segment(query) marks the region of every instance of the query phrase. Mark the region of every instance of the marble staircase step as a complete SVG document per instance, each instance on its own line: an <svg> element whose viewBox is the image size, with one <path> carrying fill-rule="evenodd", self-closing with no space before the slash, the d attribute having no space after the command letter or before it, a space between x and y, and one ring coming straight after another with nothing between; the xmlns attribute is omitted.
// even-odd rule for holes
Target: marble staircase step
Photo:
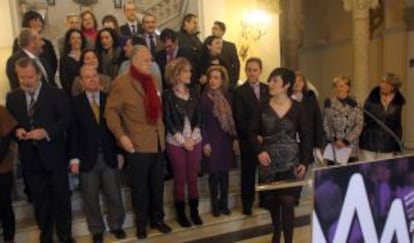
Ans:
<svg viewBox="0 0 414 243"><path fill-rule="evenodd" d="M19 200L14 202L13 205L15 213L16 220L21 220L34 217L32 205L24 199ZM229 192L238 192L240 183L239 171L231 171L229 178ZM209 198L208 181L208 175L203 175L205 176L199 178L199 192L200 198ZM173 202L173 180L165 181L164 188L164 202L169 203ZM74 212L82 211L82 202L81 197L79 191L74 191L71 198L72 210ZM122 192L123 200L125 208L127 209L131 208L130 191L128 187L123 187ZM23 183L19 181L16 185L16 190L22 199L23 192ZM101 197L101 202L103 206L103 200Z"/></svg>
<svg viewBox="0 0 414 243"><path fill-rule="evenodd" d="M190 228L184 228L178 225L175 219L170 219L166 221L172 228L172 232L169 234L161 234L156 230L150 229L148 232L148 239L140 241L135 237L135 226L126 228L127 238L123 240L116 240L112 234L106 234L105 238L105 242L116 242L123 243L144 242L158 243L175 242L183 242L196 241L205 238L225 234L259 226L267 225L271 223L270 215L266 210L255 207L251 216L244 216L238 207L232 209L232 214L228 216L221 215L220 217L213 217L210 212L204 213L201 216L204 222L203 226L193 226ZM310 215L310 199L304 199L296 209L296 217L306 216ZM76 238L77 243L85 243L90 242L90 235L85 235Z"/></svg>
<svg viewBox="0 0 414 243"><path fill-rule="evenodd" d="M39 233L35 221L33 214L33 209L31 204L23 200L13 203L17 223L16 228L16 242L31 242L27 239L37 239ZM89 234L87 227L86 220L82 210L82 202L79 192L74 192L71 199L73 215L72 223L74 236L80 236ZM199 209L200 213L205 213L210 212L210 198L208 188L208 175L199 178L199 186L200 202ZM172 180L165 182L164 199L164 203L165 219L167 220L175 218L175 213L173 195L172 197L173 184ZM229 204L229 208L234 208L238 202L239 192L239 171L233 171L230 173ZM123 199L126 215L124 226L129 227L133 226L133 214L131 210L130 190L125 186L122 191ZM101 197L101 202L105 211L105 205Z"/></svg>
<svg viewBox="0 0 414 243"><path fill-rule="evenodd" d="M199 179L200 202L199 210L205 223L202 227L183 228L178 225L175 220L176 216L172 194L172 181L165 182L165 187L164 202L165 220L172 226L173 230L172 234L164 235L155 230L149 230L148 242L171 242L168 237L174 237L174 242L184 242L201 236L197 233L199 229L205 237L226 232L221 227L229 227L234 230L247 228L255 225L268 224L270 221L267 211L256 207L253 216L247 217L240 212L241 204L239 190L239 171L234 171L230 173L229 207L232 211L231 216L221 216L217 218L211 215L210 199L208 189L208 177L205 176ZM14 205L16 213L20 215L17 221L16 242L37 242L39 234L34 217L29 215L33 215L32 208L30 204L26 202L16 202ZM82 211L81 205L81 201L79 193L75 193L72 197L73 214L72 227L73 236L77 238L77 242L90 242L90 238L85 217ZM126 212L126 216L124 226L127 232L127 239L122 241L116 241L112 234L107 234L105 242L136 242L135 234L134 217L131 209L129 189L123 187L123 196ZM311 205L309 189L304 188L301 203L297 210L297 216L310 214Z"/></svg>

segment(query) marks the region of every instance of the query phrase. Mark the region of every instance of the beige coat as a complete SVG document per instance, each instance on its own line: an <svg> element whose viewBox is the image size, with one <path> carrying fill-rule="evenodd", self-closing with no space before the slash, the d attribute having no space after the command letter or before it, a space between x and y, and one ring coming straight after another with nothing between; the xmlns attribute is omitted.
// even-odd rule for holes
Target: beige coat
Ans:
<svg viewBox="0 0 414 243"><path fill-rule="evenodd" d="M108 127L119 142L120 137L124 135L128 136L131 140L134 146L135 151L143 153L154 153L158 151L158 140L162 150L165 150L165 130L162 119L162 115L159 116L156 125L148 124L146 120L144 101L145 93L140 83L132 78L128 72L117 76L112 86L112 88L107 100L105 112ZM157 81L153 82L160 96L160 88Z"/></svg>

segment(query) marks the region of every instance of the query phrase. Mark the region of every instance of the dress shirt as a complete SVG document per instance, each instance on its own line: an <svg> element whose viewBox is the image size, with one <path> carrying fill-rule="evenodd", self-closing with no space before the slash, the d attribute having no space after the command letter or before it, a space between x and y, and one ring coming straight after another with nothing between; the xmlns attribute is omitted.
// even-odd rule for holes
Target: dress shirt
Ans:
<svg viewBox="0 0 414 243"><path fill-rule="evenodd" d="M260 82L253 83L249 81L248 81L250 86L251 86L257 99L260 100Z"/></svg>
<svg viewBox="0 0 414 243"><path fill-rule="evenodd" d="M39 68L41 72L43 77L46 81L48 84L49 82L46 70L40 60L37 56L33 54L29 51L28 50L23 48L22 50L32 59L34 60L36 64Z"/></svg>
<svg viewBox="0 0 414 243"><path fill-rule="evenodd" d="M137 21L133 22L127 22L127 23L132 34L137 34L138 30L138 25Z"/></svg>
<svg viewBox="0 0 414 243"><path fill-rule="evenodd" d="M39 99L38 98L42 84L40 81L39 84L37 88L36 88L32 94L28 92L25 92L25 95L27 107L27 111L29 111L30 107L30 103L32 99L32 97L34 98L34 102L35 102Z"/></svg>

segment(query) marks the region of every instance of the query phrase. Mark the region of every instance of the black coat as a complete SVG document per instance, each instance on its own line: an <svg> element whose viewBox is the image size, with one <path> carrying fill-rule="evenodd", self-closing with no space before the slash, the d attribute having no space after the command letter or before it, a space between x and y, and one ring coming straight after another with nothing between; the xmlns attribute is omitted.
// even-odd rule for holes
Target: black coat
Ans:
<svg viewBox="0 0 414 243"><path fill-rule="evenodd" d="M164 93L163 99L164 111L164 121L167 132L173 135L180 131L180 134L183 130L185 117L187 116L191 124L192 129L195 127L201 128L202 122L201 111L200 106L199 99L195 92L190 89L190 96L188 100L184 100L180 98L175 95L173 90L170 89Z"/></svg>
<svg viewBox="0 0 414 243"><path fill-rule="evenodd" d="M34 143L30 140L18 140L20 158L22 163L23 170L30 171L37 171L39 166L48 170L60 170L67 167L66 144L65 134L70 126L71 116L70 104L67 97L62 90L52 87L46 85L42 85L36 103L36 109L34 115L34 127L45 129L50 139L44 139ZM18 123L18 128L23 128L27 131L31 131L29 122L25 92L20 88L8 93L6 100L6 107ZM40 164L33 163L33 158L37 158Z"/></svg>
<svg viewBox="0 0 414 243"><path fill-rule="evenodd" d="M302 102L300 102L304 107L305 116L308 118L306 120L309 127L311 127L310 132L310 139L312 142L313 148L318 148L322 149L324 145L324 135L322 117L319 105L314 92L309 90L304 95Z"/></svg>
<svg viewBox="0 0 414 243"><path fill-rule="evenodd" d="M162 80L162 86L164 90L168 89L171 85L165 80L165 70L167 63L167 52L164 48L163 50L159 51L156 56L155 59L156 62L159 66L161 72ZM192 70L193 74L195 74L197 69L196 62L195 64L194 59L192 53L189 49L181 48L177 47L178 49L175 58L181 57L185 58L190 62L192 66ZM196 75L192 75L192 83L194 83L196 78Z"/></svg>
<svg viewBox="0 0 414 243"><path fill-rule="evenodd" d="M42 52L39 56L43 65L48 67L47 70L48 75L50 79L51 83L55 83L55 76L58 66L58 61L56 53L54 49L54 47L51 41L45 38L42 38L44 44L42 48ZM17 37L14 41L13 46L13 54L20 50L20 48L18 45Z"/></svg>
<svg viewBox="0 0 414 243"><path fill-rule="evenodd" d="M364 109L374 115L380 120L389 128L401 139L402 135L402 123L401 118L402 112L402 108L405 103L405 99L399 91L396 93L394 98L389 105L386 111L381 103L380 88L376 87L371 92L364 105ZM371 118L365 114L364 119L364 127L360 139L360 148L370 151L386 153L393 152L399 152L400 148L398 142L389 134L376 122Z"/></svg>
<svg viewBox="0 0 414 243"><path fill-rule="evenodd" d="M202 43L198 36L199 33L193 34L188 33L187 31L182 29L183 30L181 30L177 32L178 40L179 47L182 48L188 49L192 51L194 57L194 61L197 62L201 59L200 58L202 50Z"/></svg>
<svg viewBox="0 0 414 243"><path fill-rule="evenodd" d="M233 113L236 126L237 133L240 140L249 140L249 130L253 120L253 115L259 108L261 103L267 102L269 98L269 94L268 85L260 82L260 101L258 101L250 84L246 81L244 84L235 89L233 96Z"/></svg>
<svg viewBox="0 0 414 243"><path fill-rule="evenodd" d="M20 86L16 71L15 70L15 65L18 60L25 57L30 57L22 50L20 49L14 53L7 61L6 68L6 73L9 80L10 87L12 90L16 89ZM45 69L45 70L47 74L49 83L48 84L52 86L57 87L54 77L56 70L53 69L44 58L39 56L39 59ZM46 84L46 80L42 77L42 81Z"/></svg>
<svg viewBox="0 0 414 243"><path fill-rule="evenodd" d="M116 142L114 137L107 127L106 120L103 115L104 113L107 95L101 92L100 93L100 123L98 124L95 119L92 109L85 91L79 95L73 98L72 103L73 116L71 129L70 130L70 158L78 158L80 161L80 171L85 172L90 171L96 163L99 149L101 149L104 156L105 163L112 168L116 168L117 164L116 155L120 150L116 147Z"/></svg>
<svg viewBox="0 0 414 243"><path fill-rule="evenodd" d="M120 32L122 36L127 37L132 36L131 30L130 29L128 23L126 23L120 26ZM137 22L136 25L137 30L136 34L141 34L143 33L143 29L141 24Z"/></svg>
<svg viewBox="0 0 414 243"><path fill-rule="evenodd" d="M237 51L236 46L234 43L223 40L222 45L221 57L226 63L228 67L228 72L230 81L231 89L235 88L239 79L240 66L240 62L239 60Z"/></svg>
<svg viewBox="0 0 414 243"><path fill-rule="evenodd" d="M68 55L66 55L62 57L61 56L59 68L61 84L66 93L71 97L72 87L73 82L76 77L79 76L80 66L80 61L78 61Z"/></svg>

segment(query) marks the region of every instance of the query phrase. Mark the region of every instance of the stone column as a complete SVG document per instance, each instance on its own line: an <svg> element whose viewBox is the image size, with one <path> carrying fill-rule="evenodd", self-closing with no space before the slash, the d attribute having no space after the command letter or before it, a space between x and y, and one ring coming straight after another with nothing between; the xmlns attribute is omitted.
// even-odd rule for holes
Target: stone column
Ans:
<svg viewBox="0 0 414 243"><path fill-rule="evenodd" d="M282 13L283 23L283 27L284 31L280 34L283 39L282 43L283 47L282 49L283 61L283 66L296 70L298 69L298 52L300 47L302 43L303 33L303 0L290 0L285 2L284 9Z"/></svg>
<svg viewBox="0 0 414 243"><path fill-rule="evenodd" d="M369 92L369 44L370 33L369 26L369 8L375 8L378 4L378 0L343 0L345 10L352 13L353 27L353 81L352 86L353 93L356 97L359 102L363 102L363 101Z"/></svg>

